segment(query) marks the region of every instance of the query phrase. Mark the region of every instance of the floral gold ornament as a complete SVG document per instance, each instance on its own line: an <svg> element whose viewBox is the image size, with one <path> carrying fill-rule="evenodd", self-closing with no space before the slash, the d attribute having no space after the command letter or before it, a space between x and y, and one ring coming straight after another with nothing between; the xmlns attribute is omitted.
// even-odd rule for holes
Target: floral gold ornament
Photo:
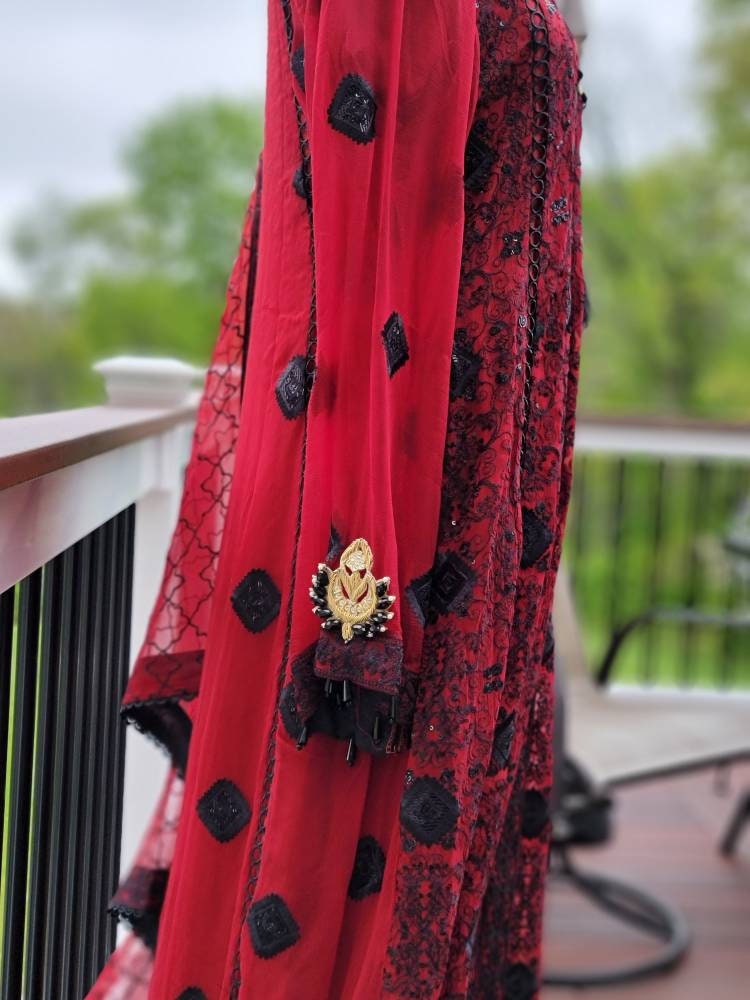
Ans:
<svg viewBox="0 0 750 1000"><path fill-rule="evenodd" d="M340 630L344 641L348 642L356 636L371 638L387 630L386 622L395 616L390 609L396 598L388 593L391 577L376 579L372 573L373 553L367 541L360 537L351 542L342 554L338 568L332 570L326 563L319 563L309 592L313 602L313 612L322 619L322 628L329 630Z"/></svg>

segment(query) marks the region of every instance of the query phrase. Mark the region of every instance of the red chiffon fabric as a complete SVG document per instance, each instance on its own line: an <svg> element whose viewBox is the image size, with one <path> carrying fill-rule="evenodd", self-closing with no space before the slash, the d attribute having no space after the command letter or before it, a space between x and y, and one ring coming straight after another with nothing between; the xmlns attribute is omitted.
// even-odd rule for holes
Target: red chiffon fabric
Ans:
<svg viewBox="0 0 750 1000"><path fill-rule="evenodd" d="M574 44L554 5L533 0L395 0L391 4L270 0L264 175L251 203L201 408L180 516L159 601L122 706L126 715L168 747L175 767L136 865L112 903L137 932L113 957L90 996L281 998L482 997L530 1000L538 991L542 896L549 830L552 640L548 621L570 487L579 339L583 320L578 152L581 104ZM390 576L394 616L383 633L345 640L313 615L309 581L322 561L332 567L356 537L371 545L374 576Z"/></svg>

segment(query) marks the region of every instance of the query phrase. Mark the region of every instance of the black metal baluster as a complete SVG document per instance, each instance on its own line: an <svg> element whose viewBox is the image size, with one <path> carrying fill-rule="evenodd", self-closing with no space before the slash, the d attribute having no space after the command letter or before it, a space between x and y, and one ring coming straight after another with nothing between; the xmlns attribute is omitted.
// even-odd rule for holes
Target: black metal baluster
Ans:
<svg viewBox="0 0 750 1000"><path fill-rule="evenodd" d="M0 594L0 873L2 869L2 848L5 817L5 787L9 748L7 736L10 736L10 707L14 625L15 607L15 588L13 587Z"/></svg>
<svg viewBox="0 0 750 1000"><path fill-rule="evenodd" d="M7 826L7 859L6 880L3 887L4 921L2 997L21 997L30 827L31 819L31 794L33 762L41 591L41 571L37 571L18 585L18 618L14 678L12 727L9 744L10 763Z"/></svg>
<svg viewBox="0 0 750 1000"><path fill-rule="evenodd" d="M102 654L104 625L104 593L107 574L105 532L103 527L96 530L92 536L90 607L87 618L89 659L88 668L87 727L84 753L86 765L83 793L86 806L83 816L79 858L82 934L78 946L79 981L83 981L83 988L75 994L83 996L92 985L100 966L97 948L99 929L102 918L98 875L94 859L100 813L97 807L97 793L101 765L100 744L104 737L101 703L104 669Z"/></svg>
<svg viewBox="0 0 750 1000"><path fill-rule="evenodd" d="M46 906L32 916L44 922L44 946L42 988L41 997L54 997L59 987L56 974L62 940L62 928L60 919L62 870L66 838L66 782L70 693L70 651L74 625L73 614L76 583L76 561L74 547L61 554L62 561L58 655L53 662L53 675L51 679L54 693L51 718L53 730L52 746L51 785L47 794L51 795L50 828L47 855L47 874L48 880Z"/></svg>
<svg viewBox="0 0 750 1000"><path fill-rule="evenodd" d="M26 914L26 946L24 952L24 983L26 995L35 998L44 996L42 990L48 897L50 886L51 823L54 741L54 716L55 673L59 657L63 574L65 559L64 553L46 565L43 570L41 652L37 690L37 705L33 775L31 840L29 856L29 883Z"/></svg>
<svg viewBox="0 0 750 1000"><path fill-rule="evenodd" d="M120 702L128 677L129 667L130 624L132 601L132 566L135 516L134 507L121 512L117 519L116 556L116 598L113 660L110 666L114 682L110 707L111 724L110 729L111 750L106 819L108 836L105 859L109 895L115 892L119 876L124 784L125 752L125 740L124 725L120 715ZM108 953L114 948L117 928L117 919L110 918L106 944Z"/></svg>
<svg viewBox="0 0 750 1000"><path fill-rule="evenodd" d="M80 813L88 807L85 801L81 804L81 791L83 783L83 738L86 721L85 712L88 651L87 616L90 610L89 595L92 541L90 535L75 546L75 590L73 598L73 623L69 667L69 684L72 695L67 730L68 755L64 805L64 831L62 887L58 917L61 937L55 980L61 991L72 997L76 997L75 988L77 943L81 932L81 918L77 858Z"/></svg>
<svg viewBox="0 0 750 1000"><path fill-rule="evenodd" d="M664 521L664 505L666 464L663 459L659 459L655 467L653 490L650 507L653 512L652 527L650 543L650 571L648 583L646 606L650 608L656 607L660 603L662 551ZM643 680L647 684L653 681L654 652L657 648L657 631L653 622L647 624L644 641Z"/></svg>
<svg viewBox="0 0 750 1000"><path fill-rule="evenodd" d="M611 514L610 533L610 541L612 557L609 588L609 625L612 632L617 627L625 611L623 604L623 593L625 589L623 585L622 548L624 512L625 508L626 474L626 464L625 459L619 458L616 463L616 471L614 485L614 501Z"/></svg>
<svg viewBox="0 0 750 1000"><path fill-rule="evenodd" d="M707 490L707 464L700 460L689 472L691 492L684 538L685 550L685 568L684 572L685 588L683 605L692 609L696 606L700 591L700 564L698 550L698 544L703 523L703 514L706 506ZM684 685L690 685L693 681L693 668L697 635L695 625L686 621L682 631L680 666L680 679Z"/></svg>

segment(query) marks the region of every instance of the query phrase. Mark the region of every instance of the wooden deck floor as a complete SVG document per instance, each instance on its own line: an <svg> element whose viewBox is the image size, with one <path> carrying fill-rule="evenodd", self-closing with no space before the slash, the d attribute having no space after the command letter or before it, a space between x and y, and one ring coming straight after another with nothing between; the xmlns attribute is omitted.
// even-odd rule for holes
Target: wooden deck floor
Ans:
<svg viewBox="0 0 750 1000"><path fill-rule="evenodd" d="M717 851L718 841L740 790L750 787L750 766L742 765L730 770L728 795L716 795L714 772L705 772L620 790L616 795L615 838L605 848L579 851L576 858L582 866L625 878L680 906L691 927L694 942L689 956L677 970L660 978L610 989L594 988L582 991L546 987L542 1000L746 1000L750 995L750 830L746 830L735 860L724 860ZM553 882L548 893L545 962L550 967L593 966L645 954L643 938L618 926L580 898Z"/></svg>

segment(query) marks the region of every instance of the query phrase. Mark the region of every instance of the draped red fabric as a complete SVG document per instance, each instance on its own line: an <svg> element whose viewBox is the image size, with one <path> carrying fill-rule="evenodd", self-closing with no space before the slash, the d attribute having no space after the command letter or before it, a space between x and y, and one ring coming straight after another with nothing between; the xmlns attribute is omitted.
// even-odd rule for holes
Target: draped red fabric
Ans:
<svg viewBox="0 0 750 1000"><path fill-rule="evenodd" d="M266 123L262 184L251 204L201 411L178 524L160 598L123 704L125 714L169 748L175 768L139 857L112 904L156 955L152 969L132 938L112 957L91 997L252 998L491 997L530 1000L539 990L542 893L550 827L553 638L549 615L570 490L579 347L584 298L580 248L579 148L581 99L575 45L554 4L533 0L404 0L353 5L342 0L270 0Z"/></svg>

